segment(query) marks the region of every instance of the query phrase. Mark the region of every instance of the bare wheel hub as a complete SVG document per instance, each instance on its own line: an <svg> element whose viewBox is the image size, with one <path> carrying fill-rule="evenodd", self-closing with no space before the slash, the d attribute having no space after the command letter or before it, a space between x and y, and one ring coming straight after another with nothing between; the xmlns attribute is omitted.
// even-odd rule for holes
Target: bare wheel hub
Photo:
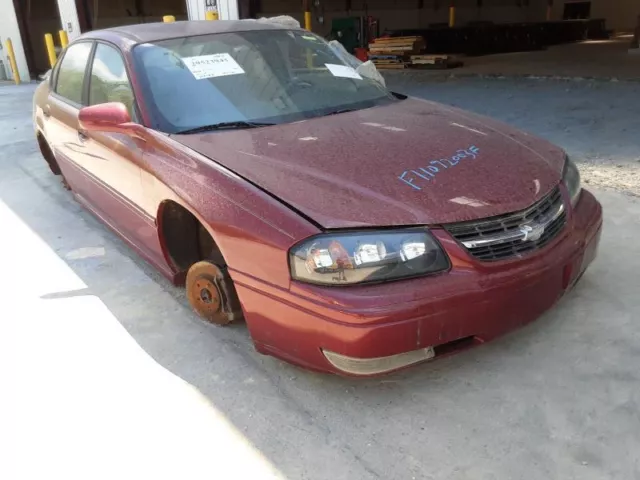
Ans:
<svg viewBox="0 0 640 480"><path fill-rule="evenodd" d="M221 325L227 324L239 317L240 309L232 282L225 268L206 261L202 261L193 265L187 274L186 285L186 292L190 304L199 315L209 322Z"/></svg>
<svg viewBox="0 0 640 480"><path fill-rule="evenodd" d="M212 301L212 296L210 290L206 288L203 288L200 292L200 297L201 301L209 305Z"/></svg>
<svg viewBox="0 0 640 480"><path fill-rule="evenodd" d="M202 275L197 278L195 284L192 288L195 290L193 296L197 302L196 310L205 314L206 315L215 313L220 309L221 303L221 296L213 278L209 277L206 275Z"/></svg>

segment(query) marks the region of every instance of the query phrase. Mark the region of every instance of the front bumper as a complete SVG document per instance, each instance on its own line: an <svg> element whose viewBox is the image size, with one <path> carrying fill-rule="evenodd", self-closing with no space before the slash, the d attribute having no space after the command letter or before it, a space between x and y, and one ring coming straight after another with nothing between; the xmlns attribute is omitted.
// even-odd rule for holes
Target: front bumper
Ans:
<svg viewBox="0 0 640 480"><path fill-rule="evenodd" d="M370 375L382 373L455 352L492 339L534 320L547 310L573 286L596 256L602 225L602 208L593 195L584 190L580 201L570 214L563 232L543 249L523 258L492 263L478 262L444 230L433 230L451 258L452 268L447 274L380 285L343 288L326 288L292 283L290 290L283 290L236 272L232 274L251 334L259 351L314 370L351 375Z"/></svg>

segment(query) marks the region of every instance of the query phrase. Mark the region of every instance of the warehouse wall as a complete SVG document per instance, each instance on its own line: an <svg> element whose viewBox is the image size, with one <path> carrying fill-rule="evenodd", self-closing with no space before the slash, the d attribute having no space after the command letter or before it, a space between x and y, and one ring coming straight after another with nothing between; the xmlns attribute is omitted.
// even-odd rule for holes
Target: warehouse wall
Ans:
<svg viewBox="0 0 640 480"><path fill-rule="evenodd" d="M622 31L631 31L635 27L637 18L640 13L640 0L591 0L591 18L605 18L607 21L607 28ZM562 19L565 4L572 1L555 0L553 10L553 19L559 20Z"/></svg>
<svg viewBox="0 0 640 480"><path fill-rule="evenodd" d="M59 45L58 33L61 27L58 7L56 3L49 0L32 0L31 2L27 2L22 12L24 17L33 53L32 65L33 73L38 74L42 73L50 68L48 57L44 41L44 35L49 32L54 36L56 45Z"/></svg>
<svg viewBox="0 0 640 480"><path fill-rule="evenodd" d="M350 16L370 15L379 19L381 32L385 29L416 28L426 27L432 23L447 23L449 17L448 0L423 0L422 8L418 8L420 0L351 0L351 10L347 12L345 0L321 0L321 8L314 10L314 31L322 35L329 34L332 19ZM462 25L470 21L491 21L498 23L536 21L544 20L546 13L546 0L529 0L528 6L526 0L484 0L482 8L477 7L477 0L457 0L456 23ZM301 0L262 0L262 10L257 16L290 15L302 22ZM320 25L315 19L321 13L325 19L324 24Z"/></svg>
<svg viewBox="0 0 640 480"><path fill-rule="evenodd" d="M136 0L88 0L88 8L94 29L107 28L120 25L127 25L141 23L157 22L162 21L163 15L174 15L177 20L187 20L187 10L185 0L143 0L139 2L140 10L136 9Z"/></svg>
<svg viewBox="0 0 640 480"><path fill-rule="evenodd" d="M69 41L72 41L81 34L80 21L76 6L76 0L57 0L60 22L60 27L64 28L68 35ZM53 0L44 0L48 2Z"/></svg>
<svg viewBox="0 0 640 480"><path fill-rule="evenodd" d="M30 78L28 66L21 37L17 19L14 8L13 0L0 0L0 12L3 12L0 16L0 43L3 47L0 50L0 59L3 64L4 74L7 78L11 78L8 56L6 50L6 42L7 38L11 38L15 51L18 70L22 81L29 81Z"/></svg>

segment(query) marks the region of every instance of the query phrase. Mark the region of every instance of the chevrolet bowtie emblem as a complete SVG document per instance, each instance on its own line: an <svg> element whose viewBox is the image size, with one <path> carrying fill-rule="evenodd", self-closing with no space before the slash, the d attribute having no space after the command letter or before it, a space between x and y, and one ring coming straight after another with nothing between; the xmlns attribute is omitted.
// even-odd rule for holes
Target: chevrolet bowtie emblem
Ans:
<svg viewBox="0 0 640 480"><path fill-rule="evenodd" d="M522 225L520 228L521 233L524 235L521 241L523 242L530 241L534 242L539 240L545 232L545 225Z"/></svg>

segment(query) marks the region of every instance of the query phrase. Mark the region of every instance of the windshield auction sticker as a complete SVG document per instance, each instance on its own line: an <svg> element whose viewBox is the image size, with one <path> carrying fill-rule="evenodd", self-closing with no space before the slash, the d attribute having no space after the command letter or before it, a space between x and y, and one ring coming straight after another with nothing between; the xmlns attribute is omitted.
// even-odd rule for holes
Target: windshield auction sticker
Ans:
<svg viewBox="0 0 640 480"><path fill-rule="evenodd" d="M339 77L358 79L362 80L362 78L358 72L354 69L348 66L335 64L325 64L329 70L334 76Z"/></svg>
<svg viewBox="0 0 640 480"><path fill-rule="evenodd" d="M184 63L197 80L203 79L233 75L246 73L239 64L227 53L215 54L181 58Z"/></svg>

